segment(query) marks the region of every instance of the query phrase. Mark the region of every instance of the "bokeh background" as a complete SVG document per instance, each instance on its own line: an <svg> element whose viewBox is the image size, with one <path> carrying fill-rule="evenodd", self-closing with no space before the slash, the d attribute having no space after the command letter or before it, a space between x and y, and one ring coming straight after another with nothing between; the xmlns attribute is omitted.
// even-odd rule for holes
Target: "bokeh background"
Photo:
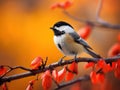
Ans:
<svg viewBox="0 0 120 90"><path fill-rule="evenodd" d="M50 7L53 3L61 1L66 1L64 0L0 0L0 65L20 66L30 67L30 63L35 57L40 56L44 59L48 56L48 64L55 62L61 57L64 56L58 50L55 46L53 42L53 33L49 28L56 22L62 20L69 22L76 30L77 31L78 30L86 24L82 23L81 23L74 20L63 14L61 9L59 9L51 10ZM95 51L104 57L107 57L107 53L110 47L116 42L117 42L117 36L120 31L111 29L101 28L95 27L87 41ZM79 18L83 18L93 20L95 19L96 8L99 0L74 0L73 6L68 9L68 10L71 14ZM104 0L102 11L100 16L105 20L113 24L120 24L120 0ZM30 80L34 77L30 77L18 80L10 82L9 84L8 82L9 90L25 90L29 80ZM113 73L109 73L111 74L107 76L109 80L112 85L110 90L120 90L120 89L119 85L120 81L116 79L113 77ZM88 71L83 69L84 63L80 63L79 66L80 75L83 75L90 71ZM35 85L34 90L42 90L41 83L40 79ZM85 87L87 86L91 86L90 82L84 84L82 88L83 90L87 90L89 89ZM12 74L22 72L24 72L20 70L17 70L11 73ZM84 53L80 56L83 57L90 57L90 56ZM102 90L100 89L94 89L97 90Z"/></svg>

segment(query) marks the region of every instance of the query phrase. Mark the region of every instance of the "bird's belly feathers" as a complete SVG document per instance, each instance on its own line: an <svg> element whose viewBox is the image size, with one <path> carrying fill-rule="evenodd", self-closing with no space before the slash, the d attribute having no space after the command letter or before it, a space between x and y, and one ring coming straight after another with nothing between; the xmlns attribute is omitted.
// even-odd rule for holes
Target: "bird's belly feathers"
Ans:
<svg viewBox="0 0 120 90"><path fill-rule="evenodd" d="M67 35L61 35L63 36L56 37L55 35L54 40L54 41L59 50L65 55L75 55L81 53L83 50L83 46L75 42L71 36Z"/></svg>

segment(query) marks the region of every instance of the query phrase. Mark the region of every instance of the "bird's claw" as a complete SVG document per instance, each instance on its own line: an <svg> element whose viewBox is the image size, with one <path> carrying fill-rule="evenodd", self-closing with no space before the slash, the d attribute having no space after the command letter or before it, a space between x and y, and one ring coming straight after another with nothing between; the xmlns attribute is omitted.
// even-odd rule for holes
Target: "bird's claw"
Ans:
<svg viewBox="0 0 120 90"><path fill-rule="evenodd" d="M63 59L67 56L65 56L61 58L58 62L59 65L61 65L63 61Z"/></svg>
<svg viewBox="0 0 120 90"><path fill-rule="evenodd" d="M75 55L74 60L76 63L77 61L77 55Z"/></svg>
<svg viewBox="0 0 120 90"><path fill-rule="evenodd" d="M62 57L58 62L59 65L61 65L63 60Z"/></svg>

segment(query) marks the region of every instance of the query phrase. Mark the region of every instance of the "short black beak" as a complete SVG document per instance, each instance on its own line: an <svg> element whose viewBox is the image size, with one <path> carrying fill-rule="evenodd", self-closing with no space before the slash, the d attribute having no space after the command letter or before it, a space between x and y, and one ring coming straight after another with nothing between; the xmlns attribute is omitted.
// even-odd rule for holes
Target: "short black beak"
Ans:
<svg viewBox="0 0 120 90"><path fill-rule="evenodd" d="M55 28L51 27L49 28L53 30Z"/></svg>

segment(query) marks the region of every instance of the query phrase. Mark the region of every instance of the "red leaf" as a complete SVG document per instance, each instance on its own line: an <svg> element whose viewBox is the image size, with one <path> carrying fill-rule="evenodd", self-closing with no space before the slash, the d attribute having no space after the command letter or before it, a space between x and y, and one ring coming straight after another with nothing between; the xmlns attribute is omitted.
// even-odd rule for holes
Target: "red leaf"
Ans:
<svg viewBox="0 0 120 90"><path fill-rule="evenodd" d="M95 84L97 83L96 72L94 71L93 70L90 74L91 81L94 85Z"/></svg>
<svg viewBox="0 0 120 90"><path fill-rule="evenodd" d="M114 72L114 74L116 78L120 79L120 61L119 59L116 63L116 68Z"/></svg>
<svg viewBox="0 0 120 90"><path fill-rule="evenodd" d="M52 7L50 7L52 10L58 8L65 9L69 8L72 4L73 2L69 0L68 0L64 2L58 2L50 6Z"/></svg>
<svg viewBox="0 0 120 90"><path fill-rule="evenodd" d="M105 60L101 59L97 62L97 67L100 68L104 68L104 67L106 64Z"/></svg>
<svg viewBox="0 0 120 90"><path fill-rule="evenodd" d="M7 68L3 67L5 66L0 66L0 75L2 75L6 73L7 72Z"/></svg>
<svg viewBox="0 0 120 90"><path fill-rule="evenodd" d="M49 90L52 84L52 79L51 75L50 70L48 70L42 75L41 80L42 78L42 85L44 89L45 90Z"/></svg>
<svg viewBox="0 0 120 90"><path fill-rule="evenodd" d="M120 79L120 68L116 68L118 69L115 69L114 74L116 78Z"/></svg>
<svg viewBox="0 0 120 90"><path fill-rule="evenodd" d="M50 6L52 7L50 7L52 10L58 7L59 7L59 3L54 3L54 4Z"/></svg>
<svg viewBox="0 0 120 90"><path fill-rule="evenodd" d="M33 90L33 86L36 80L33 80L29 81L29 83L26 89L27 90Z"/></svg>
<svg viewBox="0 0 120 90"><path fill-rule="evenodd" d="M105 79L105 78L104 74L100 73L99 72L96 76L98 82L100 83L104 83Z"/></svg>
<svg viewBox="0 0 120 90"><path fill-rule="evenodd" d="M64 7L62 8L66 9L70 7L73 3L72 1L68 0L65 2L64 3Z"/></svg>
<svg viewBox="0 0 120 90"><path fill-rule="evenodd" d="M74 76L75 75L71 72L68 72L66 75L66 76L65 80L68 81L72 80Z"/></svg>
<svg viewBox="0 0 120 90"><path fill-rule="evenodd" d="M58 77L57 80L58 78L57 82L61 82L64 78L66 74L66 67L63 68L63 69L58 72Z"/></svg>
<svg viewBox="0 0 120 90"><path fill-rule="evenodd" d="M77 74L78 74L78 63L74 62L71 64L70 65L68 69L73 72Z"/></svg>
<svg viewBox="0 0 120 90"><path fill-rule="evenodd" d="M33 90L33 86L29 84L26 89L27 90Z"/></svg>
<svg viewBox="0 0 120 90"><path fill-rule="evenodd" d="M58 82L58 74L57 70L53 70L52 73L52 75L57 82Z"/></svg>
<svg viewBox="0 0 120 90"><path fill-rule="evenodd" d="M93 62L89 62L85 64L84 68L86 69L92 67L94 67L95 63Z"/></svg>
<svg viewBox="0 0 120 90"><path fill-rule="evenodd" d="M40 57L36 57L31 63L30 65L32 69L38 69L42 64L42 60L44 60Z"/></svg>
<svg viewBox="0 0 120 90"><path fill-rule="evenodd" d="M105 64L105 66L103 68L103 72L105 73L109 72L113 70L111 66L109 65L111 64Z"/></svg>
<svg viewBox="0 0 120 90"><path fill-rule="evenodd" d="M2 84L2 90L8 90L8 87L6 83Z"/></svg>
<svg viewBox="0 0 120 90"><path fill-rule="evenodd" d="M78 73L78 63L74 62L71 64L69 64L71 65L67 68L71 71L67 73L66 76L66 81L69 81L73 79L74 75L73 73L79 74Z"/></svg>
<svg viewBox="0 0 120 90"><path fill-rule="evenodd" d="M117 43L113 45L110 49L108 53L108 56L111 57L118 55L120 52L120 43Z"/></svg>
<svg viewBox="0 0 120 90"><path fill-rule="evenodd" d="M117 63L116 62L112 62L111 70L112 69L113 71L116 67Z"/></svg>
<svg viewBox="0 0 120 90"><path fill-rule="evenodd" d="M111 68L110 64L106 64L105 60L101 60L103 59L99 60L97 63L97 66L100 70L101 68L103 72L106 73L112 71L112 66Z"/></svg>
<svg viewBox="0 0 120 90"><path fill-rule="evenodd" d="M91 28L93 28L89 25L84 26L86 27L80 29L78 32L78 33L83 39L87 39L90 34L92 30Z"/></svg>

